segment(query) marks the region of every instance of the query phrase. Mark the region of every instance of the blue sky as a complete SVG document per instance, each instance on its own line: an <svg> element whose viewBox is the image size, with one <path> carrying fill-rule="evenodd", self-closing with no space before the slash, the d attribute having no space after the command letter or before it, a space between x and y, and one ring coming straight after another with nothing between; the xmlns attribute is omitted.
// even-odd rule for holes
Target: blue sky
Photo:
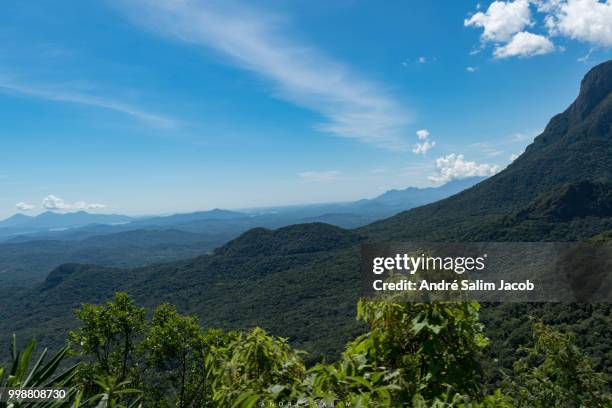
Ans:
<svg viewBox="0 0 612 408"><path fill-rule="evenodd" d="M439 184L455 178L492 174L504 168L544 127L551 116L563 110L577 94L580 79L589 68L612 55L612 3L593 0L516 1L504 2L384 2L350 0L315 2L302 0L267 2L126 0L122 1L31 1L5 1L0 19L0 218L21 211L32 214L49 209L145 214L350 200L377 195L388 189Z"/></svg>

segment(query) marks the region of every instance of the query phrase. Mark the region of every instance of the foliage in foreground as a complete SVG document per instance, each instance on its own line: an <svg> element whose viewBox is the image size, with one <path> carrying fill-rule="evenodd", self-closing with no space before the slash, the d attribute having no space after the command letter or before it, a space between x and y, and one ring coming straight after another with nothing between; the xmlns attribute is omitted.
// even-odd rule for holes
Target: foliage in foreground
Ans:
<svg viewBox="0 0 612 408"><path fill-rule="evenodd" d="M33 339L22 352L17 350L16 338L14 334L11 340L11 362L10 369L6 370L0 366L0 388L11 388L18 389L30 387L35 388L66 388L68 398L75 397L78 391L74 380L78 365L74 365L65 369L59 369L60 365L68 353L69 348L65 347L60 350L46 362L47 349L43 350L32 366L31 362L36 345L36 343ZM28 407L32 406L43 407L54 407L60 405L54 402L40 403L31 403L18 401L11 405L4 402L0 402L0 407Z"/></svg>
<svg viewBox="0 0 612 408"><path fill-rule="evenodd" d="M83 305L76 313L83 325L69 335L70 347L81 362L56 374L69 349L63 349L44 365L45 351L28 372L34 349L33 341L21 354L14 349L12 366L8 374L0 368L0 383L13 387L40 386L69 388L69 398L63 405L50 403L16 403L13 407L92 406L101 408L120 407L259 407L263 406L346 407L459 407L467 408L543 407L610 407L609 379L594 370L590 361L575 344L573 335L562 333L540 323L533 325L534 346L519 350L512 375L506 377L501 388L489 391L482 386L482 368L483 350L489 345L478 316L479 306L476 302L397 303L386 301L359 301L357 317L369 326L370 330L349 343L339 361L306 367L302 352L293 349L286 339L272 337L259 327L247 332L226 332L215 329L203 330L195 317L180 315L172 305L162 304L155 310L151 319L147 320L145 309L138 307L125 293L117 293L114 300L102 305Z"/></svg>

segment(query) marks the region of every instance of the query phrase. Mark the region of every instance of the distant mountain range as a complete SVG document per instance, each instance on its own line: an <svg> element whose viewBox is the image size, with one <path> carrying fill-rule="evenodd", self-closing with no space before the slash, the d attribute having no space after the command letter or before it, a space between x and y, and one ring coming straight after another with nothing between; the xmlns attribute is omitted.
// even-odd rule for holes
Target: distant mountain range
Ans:
<svg viewBox="0 0 612 408"><path fill-rule="evenodd" d="M364 225L372 221L458 192L478 182L480 177L451 182L436 188L408 188L404 190L393 190L375 198L346 203L311 205L271 208L241 212L218 209L182 214L152 217L131 217L120 215L91 214L83 211L65 214L46 212L34 217L18 214L0 222L0 239L4 238L4 242L0 244L0 286L26 286L43 280L50 270L64 263L75 262L120 267L133 267L205 254L252 228L260 227L277 228L297 223L314 222L324 222L334 225L349 227Z"/></svg>
<svg viewBox="0 0 612 408"><path fill-rule="evenodd" d="M69 264L58 267L40 284L30 289L6 292L0 298L0 333L17 332L22 339L35 335L44 344L58 344L75 321L71 311L83 302L103 302L119 290L129 292L139 304L151 307L165 300L174 304L183 312L199 316L204 324L215 327L232 328L263 327L276 335L287 337L298 347L311 351L310 358L336 355L347 341L362 329L354 319L356 302L360 293L360 264L359 247L361 243L399 240L446 241L552 241L602 239L612 236L611 190L612 186L612 60L592 69L583 80L578 98L566 111L552 118L547 127L517 160L500 173L452 196L352 230L320 223L293 225L274 230L263 228L252 229L208 254L191 259L137 268L106 268L98 266ZM565 330L597 334L580 337L580 343L593 357L597 365L609 371L612 367L612 343L600 339L612 339L612 309L607 305L561 305L509 304L500 306L487 305L481 310L495 355L502 367L506 357L515 353L516 348L528 341L529 314L546 314L550 323L563 325ZM382 195L391 199L396 193Z"/></svg>
<svg viewBox="0 0 612 408"><path fill-rule="evenodd" d="M16 214L4 220L0 221L0 231L5 230L20 231L16 233L26 233L29 231L33 231L74 228L90 224L115 224L126 223L134 220L134 218L122 215L108 214L93 214L82 211L67 213L59 213L50 211L46 211L36 216L30 216L22 214Z"/></svg>
<svg viewBox="0 0 612 408"><path fill-rule="evenodd" d="M249 228L260 226L273 228L300 222L325 222L344 227L356 227L393 214L447 197L475 184L484 178L475 177L462 180L456 180L439 187L421 188L410 187L403 190L392 190L372 199L365 199L354 202L279 207L256 210L234 211L218 209L165 216L133 217L114 214L94 214L83 211L68 213L60 213L48 211L35 216L16 214L0 222L0 240L19 242L42 238L62 239L83 239L91 236L143 229L175 229L197 233L214 233L227 224L227 229L244 231Z"/></svg>

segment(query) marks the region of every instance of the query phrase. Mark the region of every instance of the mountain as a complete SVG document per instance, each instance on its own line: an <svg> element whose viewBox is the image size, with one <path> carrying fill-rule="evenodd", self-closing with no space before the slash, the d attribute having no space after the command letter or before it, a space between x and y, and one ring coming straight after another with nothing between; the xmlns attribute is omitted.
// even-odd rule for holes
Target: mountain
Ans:
<svg viewBox="0 0 612 408"><path fill-rule="evenodd" d="M23 234L32 234L50 232L57 230L62 230L96 224L103 224L110 225L130 222L134 219L125 215L107 214L93 214L82 211L67 213L60 213L48 211L33 217L20 214L17 214L0 222L0 238L7 238L17 236Z"/></svg>
<svg viewBox="0 0 612 408"><path fill-rule="evenodd" d="M149 217L131 222L131 226L135 227L156 226L154 227L174 226L209 220L233 220L237 219L248 218L250 214L220 209L213 209L213 210L179 214L175 214L167 216L157 217Z"/></svg>
<svg viewBox="0 0 612 408"><path fill-rule="evenodd" d="M304 205L284 207L276 207L251 211L255 215L264 215L275 221L284 220L284 223L272 222L260 225L273 228L297 223L316 222L323 222L346 228L355 228L418 206L431 203L457 193L476 184L486 178L482 177L471 177L461 180L454 180L437 187L428 187L424 188L410 187L400 190L390 190L380 195L370 199L363 199L350 202Z"/></svg>
<svg viewBox="0 0 612 408"><path fill-rule="evenodd" d="M396 208L402 208L402 211L422 205L437 201L460 192L486 179L486 177L471 177L466 179L456 180L452 180L442 186L436 187L419 188L411 187L401 190L390 190L370 200L362 200L358 202L363 204L368 203L374 203Z"/></svg>
<svg viewBox="0 0 612 408"><path fill-rule="evenodd" d="M353 230L317 223L294 225L274 230L259 228L247 232L217 249L211 254L188 260L129 269L107 268L83 265L65 265L52 272L45 281L35 288L3 294L0 310L0 334L16 331L21 338L36 334L43 344L59 344L75 321L71 310L82 302L100 302L111 297L114 291L126 290L141 304L150 307L164 301L176 304L182 312L197 314L205 325L229 328L248 328L258 324L276 335L288 336L294 344L311 352L310 358L333 357L347 340L362 329L354 319L355 305L360 293L359 248L361 243L397 240L477 241L496 240L527 240L536 241L605 238L612 229L612 219L609 206L612 175L612 61L593 68L583 80L578 98L565 112L554 117L525 153L499 174L453 196ZM579 342L592 356L597 366L612 373L612 308L608 305L504 304L484 306L482 316L493 344L491 348L501 367L508 364L517 347L529 341L529 315L538 316L548 323L558 324L579 334ZM499 373L499 367L492 367L491 372Z"/></svg>
<svg viewBox="0 0 612 408"><path fill-rule="evenodd" d="M378 197L347 203L279 208L275 211L261 214L215 209L208 211L133 219L121 216L103 216L82 212L66 214L46 213L33 217L18 214L0 223L0 235L8 230L10 235L19 230L20 234L0 243L0 285L11 286L28 286L42 281L50 270L64 263L89 263L101 266L121 267L133 267L194 256L210 251L250 229L259 227L278 228L293 224L322 222L343 227L357 227L423 203L427 203L452 194L475 184L481 177L451 182L439 187L392 190ZM23 233L24 228L37 228L35 233Z"/></svg>
<svg viewBox="0 0 612 408"><path fill-rule="evenodd" d="M125 290L144 305L152 306L164 301L172 302L185 312L196 313L202 317L206 325L228 328L250 327L258 323L278 334L287 333L297 345L318 351L313 357L335 354L338 346L359 332L359 326L353 319L358 283L359 244L366 238L357 233L321 223L312 223L285 227L274 231L262 228L253 229L216 250L214 255L132 269L108 268L98 266L70 264L60 266L50 273L44 282L31 289L2 292L0 308L0 333L8 333L16 330L21 339L35 336L41 344L56 345L64 338L67 329L74 326L75 322L72 310L84 302L102 302L117 290Z"/></svg>
<svg viewBox="0 0 612 408"><path fill-rule="evenodd" d="M17 227L34 229L57 228L70 228L92 224L112 224L129 222L134 219L128 216L112 214L96 214L88 213L84 211L80 211L68 213L59 213L50 211L46 211L34 217L18 214L0 222L0 228L11 227Z"/></svg>
<svg viewBox="0 0 612 408"><path fill-rule="evenodd" d="M80 240L99 235L112 234L128 231L148 229L159 230L172 229L201 234L218 235L216 242L218 246L251 228L260 227L277 228L297 223L324 222L347 228L359 227L381 218L387 217L408 209L447 197L479 182L482 178L474 177L459 181L452 181L439 187L421 188L410 187L403 190L391 190L378 197L353 202L291 206L250 210L241 212L219 209L161 216L153 216L136 218L119 215L90 214L83 211L62 214L51 212L46 212L34 217L18 214L0 222L0 241L23 242L41 239L68 240Z"/></svg>
<svg viewBox="0 0 612 408"><path fill-rule="evenodd" d="M95 236L80 240L61 241L48 239L23 242L14 242L0 243L0 286L9 287L28 287L43 281L49 270L66 263L89 263L101 266L132 267L152 264L197 256L211 251L230 238L223 236L216 236L192 233L178 230L131 230L124 232Z"/></svg>
<svg viewBox="0 0 612 408"><path fill-rule="evenodd" d="M363 230L374 236L383 236L387 239L404 239L410 237L441 240L464 240L475 239L474 233L481 230L486 224L495 223L506 214L526 208L534 201L564 184L579 183L585 180L596 181L612 180L612 144L611 140L612 106L612 62L608 61L592 69L582 81L579 95L566 111L552 118L542 134L538 136L525 152L500 173L452 197L395 216L369 225ZM489 239L491 233L479 236L479 239Z"/></svg>
<svg viewBox="0 0 612 408"><path fill-rule="evenodd" d="M33 217L18 213L4 220L0 221L0 228L4 228L17 227L21 225L26 225L31 222L35 218Z"/></svg>
<svg viewBox="0 0 612 408"><path fill-rule="evenodd" d="M245 230L254 226L250 219L250 214L218 209L207 211L176 214L165 216L153 216L136 218L124 216L116 216L94 215L81 212L62 214L63 227L55 227L51 229L39 229L33 233L22 233L7 240L13 243L18 242L25 242L40 239L69 240L79 240L100 235L114 234L129 231L149 229L154 230L161 230L170 229L198 233L211 233L215 226L221 226L217 229L223 230L224 222L230 227L232 221L240 220L249 222L238 233L244 232ZM78 222L70 225L65 221L77 220L85 214L87 215L86 220L91 222L83 223ZM50 217L47 212L35 218ZM3 232L0 225L0 238ZM224 241L216 240L219 245ZM237 234L230 236L235 238ZM54 215L59 214L49 213Z"/></svg>

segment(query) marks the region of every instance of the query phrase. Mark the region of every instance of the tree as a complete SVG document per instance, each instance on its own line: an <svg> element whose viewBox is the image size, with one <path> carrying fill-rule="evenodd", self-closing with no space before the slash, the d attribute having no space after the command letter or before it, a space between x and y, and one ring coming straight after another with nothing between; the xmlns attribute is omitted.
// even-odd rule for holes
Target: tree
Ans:
<svg viewBox="0 0 612 408"><path fill-rule="evenodd" d="M575 337L570 333L563 333L539 322L533 325L533 332L534 342L533 346L520 349L522 357L514 363L514 378L509 378L505 381L514 399L517 407L541 408L555 406L571 408L576 407L612 407L612 398L607 388L606 379L603 374L595 371L590 360L575 344Z"/></svg>
<svg viewBox="0 0 612 408"><path fill-rule="evenodd" d="M287 339L270 337L262 328L256 328L247 333L232 334L223 342L212 348L207 360L207 366L210 380L214 390L213 399L217 406L247 406L253 403L263 401L291 401L295 391L302 380L306 371L304 364L300 356L302 352L292 349L289 345Z"/></svg>
<svg viewBox="0 0 612 408"><path fill-rule="evenodd" d="M205 361L208 350L207 339L195 317L178 315L175 307L168 304L162 304L155 311L150 328L146 337L142 344L142 348L146 356L145 360L157 374L170 383L163 393L166 394L165 399L170 394L178 407L203 406L207 399L208 388L205 379ZM160 392L159 387L156 387L156 393Z"/></svg>
<svg viewBox="0 0 612 408"><path fill-rule="evenodd" d="M81 378L90 386L94 386L93 379L98 376L109 376L121 381L129 380L138 383L138 371L135 366L136 360L134 353L137 339L143 332L145 325L145 309L137 306L126 293L118 292L113 300L101 305L83 304L81 308L75 311L76 316L82 323L82 327L69 333L69 340L76 354L90 359L93 355L93 361L83 366L81 370Z"/></svg>
<svg viewBox="0 0 612 408"><path fill-rule="evenodd" d="M371 330L348 345L345 355L364 356L369 366L398 370L397 384L400 388L397 397L403 401L411 401L417 394L429 401L446 393L464 394L476 398L481 395L480 382L482 371L480 364L481 352L488 344L488 340L483 333L483 327L478 318L479 303L473 302L397 303L389 301L372 301L360 300L357 310L358 317L370 325Z"/></svg>

